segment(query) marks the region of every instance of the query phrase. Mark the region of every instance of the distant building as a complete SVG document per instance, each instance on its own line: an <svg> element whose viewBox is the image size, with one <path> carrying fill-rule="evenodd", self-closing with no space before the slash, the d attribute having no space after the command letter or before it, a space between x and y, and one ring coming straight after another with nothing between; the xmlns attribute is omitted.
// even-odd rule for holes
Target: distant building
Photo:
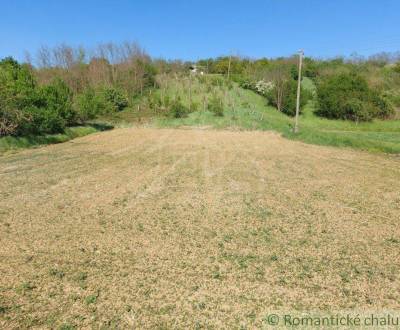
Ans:
<svg viewBox="0 0 400 330"><path fill-rule="evenodd" d="M204 75L204 72L203 71L199 71L201 70L196 66L198 65L192 65L191 67L190 65L190 70L192 74L197 74Z"/></svg>

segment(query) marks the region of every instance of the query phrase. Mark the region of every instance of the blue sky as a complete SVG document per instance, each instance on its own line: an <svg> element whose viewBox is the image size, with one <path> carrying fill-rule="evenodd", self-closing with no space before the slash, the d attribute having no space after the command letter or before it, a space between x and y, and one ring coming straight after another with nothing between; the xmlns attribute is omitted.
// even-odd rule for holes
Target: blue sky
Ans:
<svg viewBox="0 0 400 330"><path fill-rule="evenodd" d="M382 51L400 51L400 0L394 0L246 0L229 1L215 0L172 1L96 0L11 0L1 1L0 40L0 57L11 55L21 60L26 49L34 54L41 45L53 46L63 42L75 46L82 45L90 47L101 42L137 41L154 57L193 59L216 56L230 53L253 57L270 57L290 55L303 48L307 56L328 57L338 55L349 55L354 52L365 55Z"/></svg>

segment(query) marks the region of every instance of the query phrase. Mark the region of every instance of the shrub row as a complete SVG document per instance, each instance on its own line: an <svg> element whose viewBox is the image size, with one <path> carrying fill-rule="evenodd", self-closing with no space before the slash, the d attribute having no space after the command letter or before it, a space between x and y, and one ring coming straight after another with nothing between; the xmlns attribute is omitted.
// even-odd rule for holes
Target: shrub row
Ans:
<svg viewBox="0 0 400 330"><path fill-rule="evenodd" d="M370 87L366 79L355 72L351 71L350 72L336 73L318 76L316 87L316 97L317 103L316 114L322 117L333 119L339 119L357 121L369 121L375 118L386 119L393 117L394 109L391 103L387 99L395 100L394 95L386 95L386 97L377 90ZM279 110L288 115L295 116L297 89L296 75L294 73L289 77L281 77L272 82L244 80L240 81L240 87L250 89L267 98L268 102ZM311 97L312 93L302 87L300 102L300 112Z"/></svg>
<svg viewBox="0 0 400 330"><path fill-rule="evenodd" d="M55 79L49 84L40 87L36 82L29 66L20 64L11 58L7 58L0 61L0 135L25 135L55 133L60 133L68 126L86 121L100 115L121 110L128 105L128 100L122 92L114 88L100 88L96 90L89 89L80 94L74 96L69 87L60 79Z"/></svg>
<svg viewBox="0 0 400 330"><path fill-rule="evenodd" d="M190 108L183 103L180 96L175 97L172 101L168 95L166 95L162 98L158 93L152 93L147 98L147 107L159 115L163 115L168 117L177 118L182 118L186 117L192 112L199 111L199 104L195 102L191 102ZM224 115L224 108L222 99L215 94L208 100L207 106L207 110L211 112L216 116L221 117Z"/></svg>
<svg viewBox="0 0 400 330"><path fill-rule="evenodd" d="M324 117L334 119L344 119L356 121L368 121L375 118L386 119L391 117L394 112L392 105L376 90L369 87L366 79L353 72L328 76L320 79L317 85L318 105L317 114Z"/></svg>

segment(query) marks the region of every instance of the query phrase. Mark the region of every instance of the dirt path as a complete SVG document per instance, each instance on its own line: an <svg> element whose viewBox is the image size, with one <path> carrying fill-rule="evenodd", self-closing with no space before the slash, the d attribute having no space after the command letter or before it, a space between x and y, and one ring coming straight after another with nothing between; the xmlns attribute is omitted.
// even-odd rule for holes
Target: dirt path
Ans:
<svg viewBox="0 0 400 330"><path fill-rule="evenodd" d="M336 309L400 309L400 162L398 158L346 150L308 145L286 140L273 133L192 130L119 129L0 158L0 328L78 326L83 327L192 328L201 326L210 328L260 327L264 316L273 310Z"/></svg>

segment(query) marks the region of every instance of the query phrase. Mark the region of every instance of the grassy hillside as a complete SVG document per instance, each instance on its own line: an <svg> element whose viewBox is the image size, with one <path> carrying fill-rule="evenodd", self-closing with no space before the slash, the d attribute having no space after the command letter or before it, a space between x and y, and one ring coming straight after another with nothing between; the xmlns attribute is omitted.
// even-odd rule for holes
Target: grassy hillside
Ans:
<svg viewBox="0 0 400 330"><path fill-rule="evenodd" d="M227 85L210 87L211 83L205 83L196 79L192 84L192 100L200 105L198 110L192 113L186 118L162 118L156 120L156 125L160 127L203 126L211 126L215 128L228 128L267 130L274 130L281 133L284 137L303 141L307 143L344 147L349 147L376 152L395 153L400 153L400 120L383 121L377 120L365 123L356 123L348 121L324 119L316 116L313 111L316 105L311 100L306 107L300 119L300 133L296 135L292 133L293 118L287 116L279 112L275 108L268 106L265 98L251 91L242 89L235 84L230 89ZM184 103L188 104L189 94L189 82L173 79L159 93L167 93L171 99L178 94ZM201 106L204 99L209 99L214 92L224 100L224 117L216 117ZM307 79L304 82L305 88L313 89L311 81Z"/></svg>
<svg viewBox="0 0 400 330"><path fill-rule="evenodd" d="M145 96L136 98L131 107L119 112L113 113L103 118L99 118L99 122L109 123L113 126L129 125L133 123L142 124L151 122L156 127L206 126L218 129L257 130L271 130L281 133L284 137L313 144L353 148L375 152L400 153L400 119L387 121L377 120L357 124L350 121L324 119L314 115L315 101L310 101L304 109L300 119L300 130L299 134L293 134L293 119L269 106L265 98L249 90L240 88L237 84L228 82L216 74L202 77L194 77L190 83L188 78L165 76L160 80L160 89L147 91ZM88 126L67 128L63 134L20 137L6 137L0 138L0 153L10 150L33 147L40 145L64 142L73 138L89 134L105 128L105 126ZM154 109L149 108L148 99L155 96L162 100L180 98L183 104L188 108L191 93L192 112L185 118L172 118ZM207 110L207 104L214 95L223 100L224 112L224 117L218 117ZM315 87L310 79L304 78L303 85L307 90L314 91Z"/></svg>

